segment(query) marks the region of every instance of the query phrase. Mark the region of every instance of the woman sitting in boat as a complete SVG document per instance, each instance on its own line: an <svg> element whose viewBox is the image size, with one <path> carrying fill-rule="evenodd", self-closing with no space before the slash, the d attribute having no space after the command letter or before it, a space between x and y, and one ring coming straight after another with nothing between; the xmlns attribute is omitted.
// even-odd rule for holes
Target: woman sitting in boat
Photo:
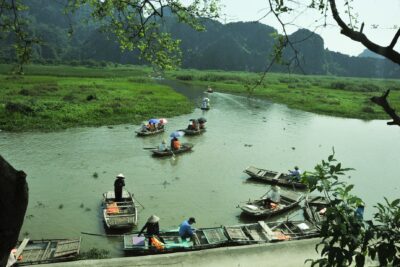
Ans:
<svg viewBox="0 0 400 267"><path fill-rule="evenodd" d="M277 186L277 181L274 181L272 186L270 190L267 195L266 199L264 199L264 207L267 209L274 209L278 207L280 200L280 188L281 187Z"/></svg>
<svg viewBox="0 0 400 267"><path fill-rule="evenodd" d="M161 122L160 121L157 125L157 129L163 129L164 128L164 124Z"/></svg>
<svg viewBox="0 0 400 267"><path fill-rule="evenodd" d="M166 140L164 138L161 143L158 147L158 150L162 152L163 151L169 150L168 149L168 148L166 144Z"/></svg>
<svg viewBox="0 0 400 267"><path fill-rule="evenodd" d="M173 137L171 140L171 149L174 150L179 150L181 145L180 142L177 137Z"/></svg>
<svg viewBox="0 0 400 267"><path fill-rule="evenodd" d="M164 239L160 236L159 227L159 222L160 218L155 215L153 215L149 217L146 223L141 230L138 235L138 237L141 236L141 235L144 231L146 228L146 232L145 237L147 237L149 246L151 246L152 242L151 243L151 238L155 236L156 237L162 242L165 243Z"/></svg>

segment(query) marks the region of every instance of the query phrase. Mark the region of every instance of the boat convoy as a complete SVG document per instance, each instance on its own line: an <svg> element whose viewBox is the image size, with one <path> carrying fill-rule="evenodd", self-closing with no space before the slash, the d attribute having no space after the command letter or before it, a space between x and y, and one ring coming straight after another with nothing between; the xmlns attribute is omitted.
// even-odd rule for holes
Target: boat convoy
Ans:
<svg viewBox="0 0 400 267"><path fill-rule="evenodd" d="M255 221L251 223L229 226L222 226L196 229L190 239L182 238L179 229L174 229L166 231L159 231L158 240L155 236L141 235L131 230L138 226L138 202L132 193L124 189L104 192L102 196L101 212L105 230L117 230L125 233L121 241L126 255L144 255L201 250L227 246L235 246L286 241L310 238L319 236L321 222L325 219L325 212L329 203L323 196L309 196L305 191L308 187L299 179L300 173L297 167L288 173L283 173L250 166L243 171L252 179L272 185L270 190L262 196L256 199L243 202L236 206L241 209L241 215ZM77 259L80 251L81 239L60 239L33 241L26 238L11 252L8 266L12 266L15 262L19 265L35 264L73 260ZM196 136L206 132L206 118L202 117L197 119L191 119L187 128L175 131L169 135L171 139L170 146L164 139L158 147L144 148L150 150L153 157L170 157L187 152L192 151L193 143L180 143L179 138L183 136ZM164 118L154 119L147 120L135 133L139 137L143 137L157 135L165 132L168 120ZM288 218L284 221L272 222L268 219L280 214L285 214L290 211L298 208L303 205L305 219L301 221L293 221ZM201 109L210 109L209 98L204 98ZM124 176L121 174L116 177L121 180L121 188L125 185L123 181ZM288 191L280 193L280 186L286 187ZM212 93L212 89L208 88L208 93Z"/></svg>

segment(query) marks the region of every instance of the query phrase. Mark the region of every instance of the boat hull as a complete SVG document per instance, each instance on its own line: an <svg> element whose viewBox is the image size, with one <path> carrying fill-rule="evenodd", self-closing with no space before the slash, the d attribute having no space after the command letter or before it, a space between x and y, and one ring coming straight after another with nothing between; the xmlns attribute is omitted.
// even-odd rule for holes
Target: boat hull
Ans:
<svg viewBox="0 0 400 267"><path fill-rule="evenodd" d="M270 184L275 183L276 183L281 186L285 186L285 187L305 190L307 187L306 185L300 182L294 181L290 175L289 174L281 173L264 169L259 168L252 166L248 166L243 172L247 174L251 177L250 178Z"/></svg>

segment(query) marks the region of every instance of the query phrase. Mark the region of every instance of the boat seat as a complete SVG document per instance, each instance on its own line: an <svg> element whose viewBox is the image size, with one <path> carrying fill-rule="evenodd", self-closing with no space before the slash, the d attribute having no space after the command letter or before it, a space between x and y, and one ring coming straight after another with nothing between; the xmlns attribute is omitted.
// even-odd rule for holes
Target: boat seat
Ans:
<svg viewBox="0 0 400 267"><path fill-rule="evenodd" d="M267 238L269 241L273 240L275 235L274 233L268 225L263 221L258 221L258 223L262 228L266 234Z"/></svg>
<svg viewBox="0 0 400 267"><path fill-rule="evenodd" d="M257 175L262 176L264 176L265 175L267 171L265 170L260 170L257 174Z"/></svg>
<svg viewBox="0 0 400 267"><path fill-rule="evenodd" d="M279 179L279 177L283 174L280 172L278 172L273 179L277 179L275 180Z"/></svg>
<svg viewBox="0 0 400 267"><path fill-rule="evenodd" d="M28 243L30 239L28 238L24 238L24 239L18 248L16 254L15 253L15 258L18 259L18 258L22 253Z"/></svg>

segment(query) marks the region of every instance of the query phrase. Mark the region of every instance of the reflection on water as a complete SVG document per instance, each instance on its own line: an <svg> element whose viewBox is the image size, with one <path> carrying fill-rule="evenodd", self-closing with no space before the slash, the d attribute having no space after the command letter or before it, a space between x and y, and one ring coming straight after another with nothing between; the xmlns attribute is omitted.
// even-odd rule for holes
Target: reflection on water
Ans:
<svg viewBox="0 0 400 267"><path fill-rule="evenodd" d="M245 182L247 177L242 171L249 165L285 172L296 164L304 170L311 170L315 164L329 155L334 147L338 158L344 165L355 168L349 181L356 185L355 192L366 201L366 217L371 215L374 203L383 200L383 196L393 199L399 195L399 185L396 175L399 163L400 132L397 128L389 127L382 121L365 122L358 120L334 118L289 109L282 105L215 92L209 95L212 109L206 112L197 109L191 114L168 119L167 131L162 135L143 138L136 137L134 133L138 125L92 128L77 128L54 133L0 133L0 152L16 169L22 169L27 173L30 190L30 201L22 233L29 233L31 238L55 238L79 236L83 232L105 234L100 209L102 193L112 189L115 176L122 172L126 177L126 186L144 207L139 209L139 228L143 225L150 215L155 214L161 218L160 225L162 229L174 228L190 216L196 217L196 227L230 225L250 221L241 217L237 203L262 196L270 186L260 183ZM182 142L190 142L194 144L193 152L166 159L151 158L151 152L142 148L156 146L174 130L186 127L190 118L206 117L208 130L202 135L182 138ZM113 256L121 255L122 239L90 236L84 236L83 248L97 247L111 250ZM186 91L196 101L201 100L205 88L192 88ZM278 219L301 218L301 211L295 211Z"/></svg>

